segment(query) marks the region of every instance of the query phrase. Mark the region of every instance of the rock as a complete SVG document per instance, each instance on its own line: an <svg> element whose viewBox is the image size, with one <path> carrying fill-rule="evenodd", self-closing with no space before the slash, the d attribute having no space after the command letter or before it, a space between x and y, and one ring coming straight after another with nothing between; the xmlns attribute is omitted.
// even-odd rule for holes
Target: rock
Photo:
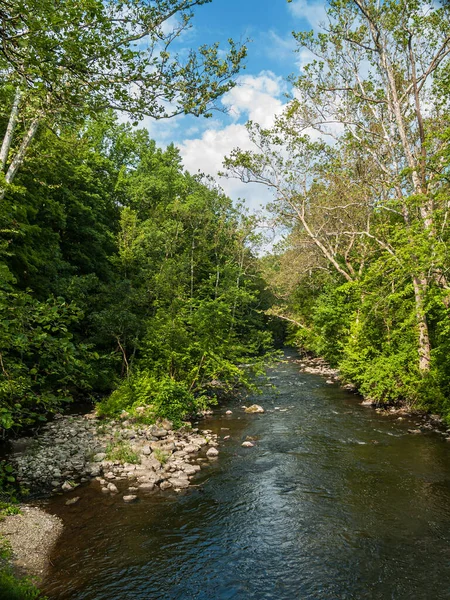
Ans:
<svg viewBox="0 0 450 600"><path fill-rule="evenodd" d="M327 381L326 379L326 384L330 384L328 385L334 384L334 381L330 379L328 379Z"/></svg>
<svg viewBox="0 0 450 600"><path fill-rule="evenodd" d="M234 413L230 410L227 410L225 414L227 415L231 415Z"/></svg>
<svg viewBox="0 0 450 600"><path fill-rule="evenodd" d="M165 480L160 483L160 489L164 491L165 490L172 488L172 483L168 482L170 481Z"/></svg>
<svg viewBox="0 0 450 600"><path fill-rule="evenodd" d="M225 435L227 436L224 436L223 440L227 440L230 439L231 436L229 435Z"/></svg>
<svg viewBox="0 0 450 600"><path fill-rule="evenodd" d="M184 489L188 487L189 487L189 481L188 479L180 478L176 477L178 478L171 478L168 483L170 482L171 486L176 489ZM163 485L161 484L160 488Z"/></svg>
<svg viewBox="0 0 450 600"><path fill-rule="evenodd" d="M254 404L251 406L246 408L245 411L246 413L251 414L261 414L265 412L263 408L260 405Z"/></svg>
<svg viewBox="0 0 450 600"><path fill-rule="evenodd" d="M158 425L154 425L150 427L149 432L151 436L158 438L162 438L167 436L167 430L161 427L156 426Z"/></svg>
<svg viewBox="0 0 450 600"><path fill-rule="evenodd" d="M68 506L76 504L80 499L80 497L73 497L75 498L68 499L65 504Z"/></svg>
<svg viewBox="0 0 450 600"><path fill-rule="evenodd" d="M374 404L373 400L369 399L364 399L361 403L362 406L373 406Z"/></svg>
<svg viewBox="0 0 450 600"><path fill-rule="evenodd" d="M421 430L419 429L408 429L408 433L413 434L420 434L421 432Z"/></svg>
<svg viewBox="0 0 450 600"><path fill-rule="evenodd" d="M173 428L173 422L167 419L163 419L157 422L159 426L167 431L171 431Z"/></svg>
<svg viewBox="0 0 450 600"><path fill-rule="evenodd" d="M107 487L110 492L114 494L118 493L119 491L116 485L112 483L109 483Z"/></svg>
<svg viewBox="0 0 450 600"><path fill-rule="evenodd" d="M244 441L241 445L241 446L246 448L250 448L255 446L255 444L250 441Z"/></svg>
<svg viewBox="0 0 450 600"><path fill-rule="evenodd" d="M111 471L104 475L105 479L110 480L112 480L116 478L115 474Z"/></svg>
<svg viewBox="0 0 450 600"><path fill-rule="evenodd" d="M206 453L206 456L209 458L214 458L218 456L219 455L219 451L214 447L210 447Z"/></svg>
<svg viewBox="0 0 450 600"><path fill-rule="evenodd" d="M96 453L93 458L93 462L101 462L106 458L106 454L104 453Z"/></svg>
<svg viewBox="0 0 450 600"><path fill-rule="evenodd" d="M94 465L89 467L89 471L91 475L91 476L96 477L101 473L101 467L98 465Z"/></svg>
<svg viewBox="0 0 450 600"><path fill-rule="evenodd" d="M123 496L123 501L126 503L131 503L136 501L137 500L137 496L132 494L131 495L127 495Z"/></svg>
<svg viewBox="0 0 450 600"><path fill-rule="evenodd" d="M142 453L145 457L146 456L150 455L152 451L150 447L147 445L145 445L142 449Z"/></svg>
<svg viewBox="0 0 450 600"><path fill-rule="evenodd" d="M196 466L188 464L184 464L182 468L185 474L186 473L188 475L194 475L197 471L199 469L198 466Z"/></svg>
<svg viewBox="0 0 450 600"><path fill-rule="evenodd" d="M109 489L106 487L102 487L101 490L101 492L105 494L109 493Z"/></svg>
<svg viewBox="0 0 450 600"><path fill-rule="evenodd" d="M139 485L139 489L142 490L147 491L151 491L154 489L155 485L154 483L150 482L144 482ZM135 488L129 488L130 491L135 490Z"/></svg>
<svg viewBox="0 0 450 600"><path fill-rule="evenodd" d="M354 384L350 383L343 385L342 388L343 389L347 391L356 391L356 386Z"/></svg>
<svg viewBox="0 0 450 600"><path fill-rule="evenodd" d="M75 486L66 481L62 484L61 489L64 491L71 491Z"/></svg>
<svg viewBox="0 0 450 600"><path fill-rule="evenodd" d="M189 444L184 447L184 451L189 454L191 454L199 451L200 448L196 445L192 444Z"/></svg>

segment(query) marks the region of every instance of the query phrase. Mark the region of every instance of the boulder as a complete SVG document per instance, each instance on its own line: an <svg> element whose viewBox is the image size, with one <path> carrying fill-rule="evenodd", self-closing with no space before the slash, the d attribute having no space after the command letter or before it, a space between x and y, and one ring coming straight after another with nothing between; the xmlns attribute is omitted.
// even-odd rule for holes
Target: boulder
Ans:
<svg viewBox="0 0 450 600"><path fill-rule="evenodd" d="M73 497L75 498L68 499L65 504L68 506L76 504L80 499L80 497Z"/></svg>
<svg viewBox="0 0 450 600"><path fill-rule="evenodd" d="M246 411L245 412L249 414L261 414L265 412L263 408L260 405L254 404L244 410Z"/></svg>
<svg viewBox="0 0 450 600"><path fill-rule="evenodd" d="M144 482L139 485L139 489L142 490L147 491L151 491L154 489L155 485L153 482ZM130 488L129 487L130 491L134 491L136 489L134 488Z"/></svg>
<svg viewBox="0 0 450 600"><path fill-rule="evenodd" d="M137 500L137 496L132 494L131 495L127 495L123 496L123 501L126 503L131 503Z"/></svg>
<svg viewBox="0 0 450 600"><path fill-rule="evenodd" d="M173 488L178 489L184 489L188 487L189 487L189 481L190 480L179 477L174 477L169 480L170 483Z"/></svg>
<svg viewBox="0 0 450 600"><path fill-rule="evenodd" d="M246 448L250 448L255 446L255 444L250 441L244 441L241 445L241 446Z"/></svg>
<svg viewBox="0 0 450 600"><path fill-rule="evenodd" d="M210 447L206 453L206 456L209 458L214 458L218 456L219 455L219 451L214 447Z"/></svg>
<svg viewBox="0 0 450 600"><path fill-rule="evenodd" d="M100 453L95 454L93 458L93 462L97 462L95 463L101 462L106 458L106 454L102 452Z"/></svg>

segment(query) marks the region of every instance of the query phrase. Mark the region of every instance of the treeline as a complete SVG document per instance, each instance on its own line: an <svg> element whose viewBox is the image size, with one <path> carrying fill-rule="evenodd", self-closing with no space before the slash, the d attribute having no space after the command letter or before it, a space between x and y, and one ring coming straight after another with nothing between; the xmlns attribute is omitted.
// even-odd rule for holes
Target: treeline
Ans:
<svg viewBox="0 0 450 600"><path fill-rule="evenodd" d="M253 222L229 200L211 180L185 173L176 148L158 149L145 131L135 128L143 117L162 119L184 114L210 116L221 95L232 88L247 49L230 41L227 53L214 44L185 52L177 40L190 25L196 7L210 0L59 0L8 0L0 8L0 435L40 421L75 398L103 397L99 410L109 415L143 406L147 407L141 418L151 420L164 414L177 422L209 401L206 391L246 383L250 373L237 365L259 356L269 347L271 335L263 332L265 303L263 287L252 250L255 240ZM116 113L129 114L134 126L119 124Z"/></svg>
<svg viewBox="0 0 450 600"><path fill-rule="evenodd" d="M177 420L206 402L201 393L208 383L232 386L244 382L249 373L236 366L270 347L271 335L263 332L263 285L251 250L254 224L210 181L184 172L178 152L172 145L161 151L144 131L119 124L110 113L101 119L56 133L42 128L22 170L1 208L0 358L0 426L5 430L17 428L42 418L75 397L87 397L93 392L109 395L114 388L119 388L101 404L101 411L112 416L127 408L152 405L147 418L165 415Z"/></svg>
<svg viewBox="0 0 450 600"><path fill-rule="evenodd" d="M272 256L264 259L267 276L279 301L273 311L292 324L295 343L326 358L367 397L379 403L402 401L442 414L450 421L450 228L449 147L450 5L423 1L379 2L372 0L330 1L323 33L294 33L301 55L310 61L300 76L293 79L294 97L271 130L249 123L249 131L258 149L253 153L236 149L226 162L229 175L268 186L274 191L273 215L288 232Z"/></svg>

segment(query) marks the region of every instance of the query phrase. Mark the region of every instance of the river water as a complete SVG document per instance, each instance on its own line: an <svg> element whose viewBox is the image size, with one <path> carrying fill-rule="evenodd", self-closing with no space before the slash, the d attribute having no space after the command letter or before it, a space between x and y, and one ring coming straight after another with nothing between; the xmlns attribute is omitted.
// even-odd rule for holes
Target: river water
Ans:
<svg viewBox="0 0 450 600"><path fill-rule="evenodd" d="M154 493L129 506L119 497L104 497L91 484L76 491L81 500L73 506L65 507L66 497L56 497L47 503L48 510L63 517L66 526L52 557L53 566L43 588L51 600L355 600L371 599L446 600L450 598L450 445L437 434L409 435L412 421L380 416L372 409L360 406L358 397L326 384L320 376L299 373L298 365L290 359L269 370L269 382L261 395L250 400L265 406L265 415L246 415L236 402L216 410L214 416L199 425L231 439L221 442L219 459L200 472L193 486L185 494ZM247 435L257 437L254 449L240 447ZM224 416L227 408L233 409L233 416Z"/></svg>

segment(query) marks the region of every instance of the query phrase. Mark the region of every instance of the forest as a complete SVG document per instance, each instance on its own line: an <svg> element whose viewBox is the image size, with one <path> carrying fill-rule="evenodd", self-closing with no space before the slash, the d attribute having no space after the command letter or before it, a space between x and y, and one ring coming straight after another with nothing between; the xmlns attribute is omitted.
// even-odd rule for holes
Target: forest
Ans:
<svg viewBox="0 0 450 600"><path fill-rule="evenodd" d="M231 87L246 49L232 46L225 60L218 57L218 47L203 47L183 64L162 51L188 26L193 7L203 2L121 3L86 2L61 2L56 12L54 2L5 4L1 94L3 143L2 150L0 352L0 429L6 435L34 425L74 400L103 399L98 410L109 417L138 405L152 405L149 419L168 415L180 424L183 417L208 404L207 383L220 384L222 392L250 382L252 368L240 369L237 365L257 361L271 347L271 335L265 330L268 302L253 249L258 243L253 219L231 203L211 178L185 173L176 147L159 148L138 124L141 117L168 118L180 113L207 115L218 97ZM162 26L177 12L183 25L171 32ZM131 44L141 38L150 39L154 47L142 52ZM135 125L119 123L118 110L129 112ZM129 81L140 81L141 94L130 94ZM137 13L124 24L118 17L133 9ZM118 73L110 77L112 59Z"/></svg>
<svg viewBox="0 0 450 600"><path fill-rule="evenodd" d="M158 148L138 122L144 117L168 118L181 113L208 116L222 94L232 88L248 49L232 42L227 56L220 59L218 45L193 50L184 64L167 50L204 1L152 3L61 2L27 3L6 2L2 8L1 165L0 426L4 436L33 424L77 398L102 399L98 409L109 415L143 404L153 405L154 415L170 414L177 419L208 403L208 384L218 382L229 390L241 384L251 385L251 371L238 365L257 361L272 348L275 321L288 323L288 342L328 360L367 397L378 403L404 402L445 415L450 415L449 308L449 152L448 147L449 6L429 7L426 2L331 2L328 8L329 29L324 33L295 32L298 52L307 50L311 59L300 76L292 77L292 97L271 129L251 122L246 125L255 151L234 150L224 161L225 174L272 189L271 219L284 235L271 252L260 255L258 220L228 198L212 178L185 172L176 147ZM177 12L183 24L169 33L163 26ZM146 38L151 42L145 52L134 42ZM129 10L127 25L115 17ZM139 86L140 93L130 93L130 82ZM129 113L132 123L118 117Z"/></svg>

